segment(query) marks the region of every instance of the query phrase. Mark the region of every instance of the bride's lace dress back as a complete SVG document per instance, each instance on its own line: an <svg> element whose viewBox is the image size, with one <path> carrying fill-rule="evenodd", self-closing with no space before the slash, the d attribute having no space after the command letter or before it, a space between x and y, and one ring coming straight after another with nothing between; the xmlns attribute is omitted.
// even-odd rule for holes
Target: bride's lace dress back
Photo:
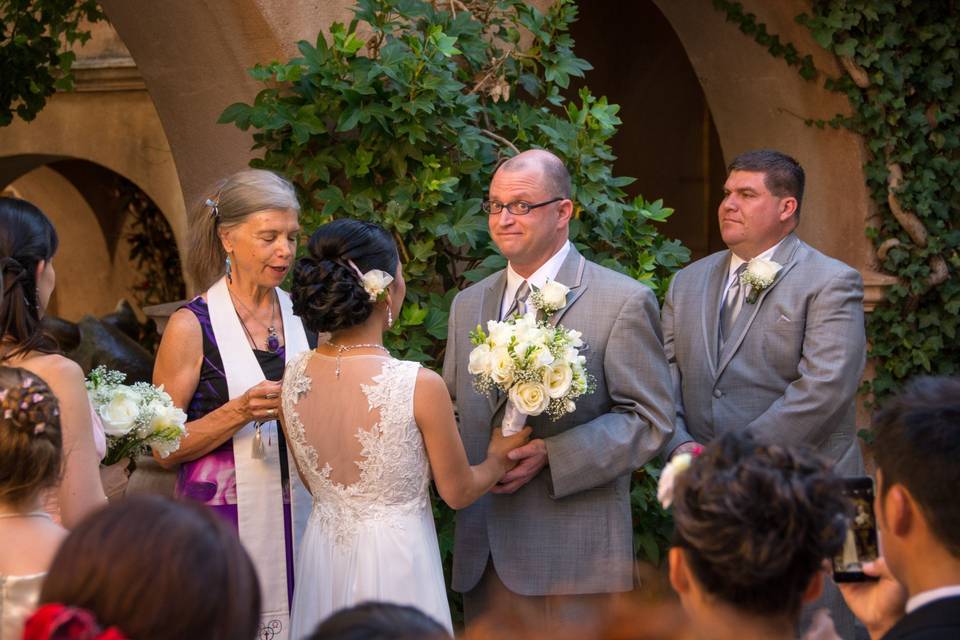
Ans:
<svg viewBox="0 0 960 640"><path fill-rule="evenodd" d="M315 502L304 535L297 564L290 637L304 637L333 612L364 601L384 601L415 606L453 630L429 496L429 464L422 437L414 416L414 393L420 365L377 355L346 355L341 358L341 376L336 376L337 359L310 351L295 357L288 365L283 379L282 408L291 451Z"/></svg>
<svg viewBox="0 0 960 640"><path fill-rule="evenodd" d="M368 518L385 518L394 512L421 508L428 495L429 468L421 434L414 419L413 398L419 364L380 356L345 356L341 358L341 374L336 376L336 358L308 351L292 361L285 372L282 402L289 439L299 467L314 498L315 515L334 528L338 539L349 534L351 527Z"/></svg>

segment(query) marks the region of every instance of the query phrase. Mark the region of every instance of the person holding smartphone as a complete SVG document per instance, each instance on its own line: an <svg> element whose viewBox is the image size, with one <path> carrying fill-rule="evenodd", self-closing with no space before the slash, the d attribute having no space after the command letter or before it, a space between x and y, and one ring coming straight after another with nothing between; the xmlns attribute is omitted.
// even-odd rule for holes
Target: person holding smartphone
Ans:
<svg viewBox="0 0 960 640"><path fill-rule="evenodd" d="M915 380L874 418L874 457L877 467L877 490L876 513L882 557L875 562L863 564L862 570L874 581L841 584L841 591L849 607L865 625L873 640L954 640L960 637L960 500L956 497L960 483L960 378L930 377Z"/></svg>

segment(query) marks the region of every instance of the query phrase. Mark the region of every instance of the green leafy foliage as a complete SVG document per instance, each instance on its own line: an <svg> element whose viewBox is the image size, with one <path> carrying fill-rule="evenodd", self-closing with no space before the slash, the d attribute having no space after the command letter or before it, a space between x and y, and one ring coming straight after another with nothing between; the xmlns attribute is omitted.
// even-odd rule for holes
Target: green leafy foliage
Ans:
<svg viewBox="0 0 960 640"><path fill-rule="evenodd" d="M251 104L232 104L223 113L219 121L254 130L255 147L263 154L251 164L287 175L298 188L303 204L302 224L307 232L337 216L376 221L392 232L401 252L408 299L387 340L394 354L438 367L442 360L449 307L455 293L506 265L492 243L481 204L497 163L525 148L549 148L566 162L573 177L575 212L570 237L589 258L639 279L663 295L670 274L690 258L687 248L658 234L656 226L673 212L662 203L628 198L622 189L633 179L613 176L610 140L621 123L617 106L583 88L572 100L566 93L571 77L582 77L591 64L575 55L569 29L578 12L573 0L558 0L544 13L520 0L474 1L435 4L421 0L358 0L351 24L335 24L313 42L299 42L299 56L289 61L257 66L250 73L266 85ZM636 498L640 556L657 562L663 555L665 515L650 497L649 470ZM450 512L439 504L436 511L442 550L447 561L452 547Z"/></svg>
<svg viewBox="0 0 960 640"><path fill-rule="evenodd" d="M66 49L75 43L84 44L90 37L90 32L81 28L81 21L95 22L104 18L96 0L0 0L0 15L3 19L0 34L0 106L0 126L11 124L14 114L26 121L33 120L46 103L47 98L57 90L70 90L73 86L71 68L76 55Z"/></svg>
<svg viewBox="0 0 960 640"><path fill-rule="evenodd" d="M792 43L783 43L777 34L768 34L766 24L757 21L755 14L746 12L740 2L729 0L713 0L713 5L715 9L726 14L727 21L736 23L741 32L755 40L759 44L767 48L768 52L774 57L783 59L789 65L797 67L801 76L809 81L813 79L818 75L811 55L801 55Z"/></svg>
<svg viewBox="0 0 960 640"><path fill-rule="evenodd" d="M848 73L840 78L825 77L825 87L846 94L852 108L851 114L838 114L828 120L809 119L807 125L848 129L862 136L870 157L864 168L867 185L876 205L878 223L867 228L867 234L877 246L881 270L899 278L899 283L889 288L884 301L866 318L870 355L875 365L875 376L864 388L877 401L897 391L907 379L916 375L955 375L960 373L960 342L956 340L960 322L960 285L956 270L960 268L958 216L960 209L960 14L954 1L930 2L883 0L813 0L810 13L797 16L797 21L807 27L818 44L840 57ZM749 35L767 32L738 2L714 0L714 6ZM902 171L902 180L893 188L895 202L903 212L914 215L924 231L910 235L891 207L888 189L892 166ZM794 46L787 44L790 65L801 59ZM811 62L808 70L799 68L802 76L809 79L816 74ZM786 55L771 48L772 55Z"/></svg>
<svg viewBox="0 0 960 640"><path fill-rule="evenodd" d="M868 336L877 373L868 388L878 400L894 392L910 377L923 374L950 375L960 374L960 345L956 337L960 326L960 282L956 276L960 261L960 103L960 15L954 2L918 2L817 0L810 13L797 19L810 29L819 44L854 63L868 81L859 87L850 76L828 81L828 87L846 94L853 109L851 116L837 116L826 124L847 128L862 135L871 154L864 173L878 211L879 223L867 232L881 250L880 268L901 281L888 289L885 301L868 316ZM895 215L888 197L888 182L893 164L902 169L903 181L893 192L900 209L916 215L926 232L926 243L911 237ZM946 266L946 278L933 277L937 260Z"/></svg>

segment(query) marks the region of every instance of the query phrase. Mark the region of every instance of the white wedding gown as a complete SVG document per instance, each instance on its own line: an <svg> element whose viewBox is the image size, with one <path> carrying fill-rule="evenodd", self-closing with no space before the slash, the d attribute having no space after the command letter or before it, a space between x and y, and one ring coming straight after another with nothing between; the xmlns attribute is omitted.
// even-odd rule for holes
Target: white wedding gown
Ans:
<svg viewBox="0 0 960 640"><path fill-rule="evenodd" d="M413 400L419 364L380 356L353 355L341 357L341 375L337 376L337 359L308 351L290 361L283 378L282 405L288 440L299 470L313 497L313 509L307 524L296 565L290 638L297 640L311 633L318 623L336 611L364 601L384 601L415 606L451 630L452 626L429 495L429 464L421 434L413 416Z"/></svg>

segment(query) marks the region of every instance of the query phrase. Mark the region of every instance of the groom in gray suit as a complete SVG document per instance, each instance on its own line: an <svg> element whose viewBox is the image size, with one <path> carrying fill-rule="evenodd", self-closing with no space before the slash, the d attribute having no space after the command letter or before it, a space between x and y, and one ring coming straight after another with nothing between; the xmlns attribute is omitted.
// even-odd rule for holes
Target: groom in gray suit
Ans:
<svg viewBox="0 0 960 640"><path fill-rule="evenodd" d="M501 395L481 395L472 386L473 376L467 371L471 329L524 310L530 286L542 287L549 278L570 288L565 305L548 320L583 333L587 371L596 378L596 391L578 399L576 410L554 422L546 414L527 419L533 430L531 442L510 454L517 464L490 493L457 514L452 588L463 593L467 622L486 610L499 593L526 600L544 615L559 615L569 596L624 591L632 589L633 536L629 494L631 473L655 455L669 439L673 420L670 375L663 348L654 292L635 280L586 260L567 239L572 210L569 174L561 161L549 152L531 149L505 162L495 172L485 207L493 240L508 261L507 268L458 293L451 308L443 376L458 407L460 431L471 464L484 460L492 428L500 425L506 398Z"/></svg>
<svg viewBox="0 0 960 640"><path fill-rule="evenodd" d="M669 455L684 452L729 430L747 430L771 442L786 445L802 444L813 447L833 463L838 475L863 475L863 463L855 429L855 396L865 364L865 346L862 279L856 270L815 250L795 236L804 186L804 170L794 159L776 151L762 150L741 154L731 164L718 214L722 238L729 249L703 258L675 274L662 309L665 346L675 384L676 411L674 435L664 451ZM831 586L828 603L839 631L852 634L852 618ZM740 276L766 275L777 270L768 283L747 284Z"/></svg>

